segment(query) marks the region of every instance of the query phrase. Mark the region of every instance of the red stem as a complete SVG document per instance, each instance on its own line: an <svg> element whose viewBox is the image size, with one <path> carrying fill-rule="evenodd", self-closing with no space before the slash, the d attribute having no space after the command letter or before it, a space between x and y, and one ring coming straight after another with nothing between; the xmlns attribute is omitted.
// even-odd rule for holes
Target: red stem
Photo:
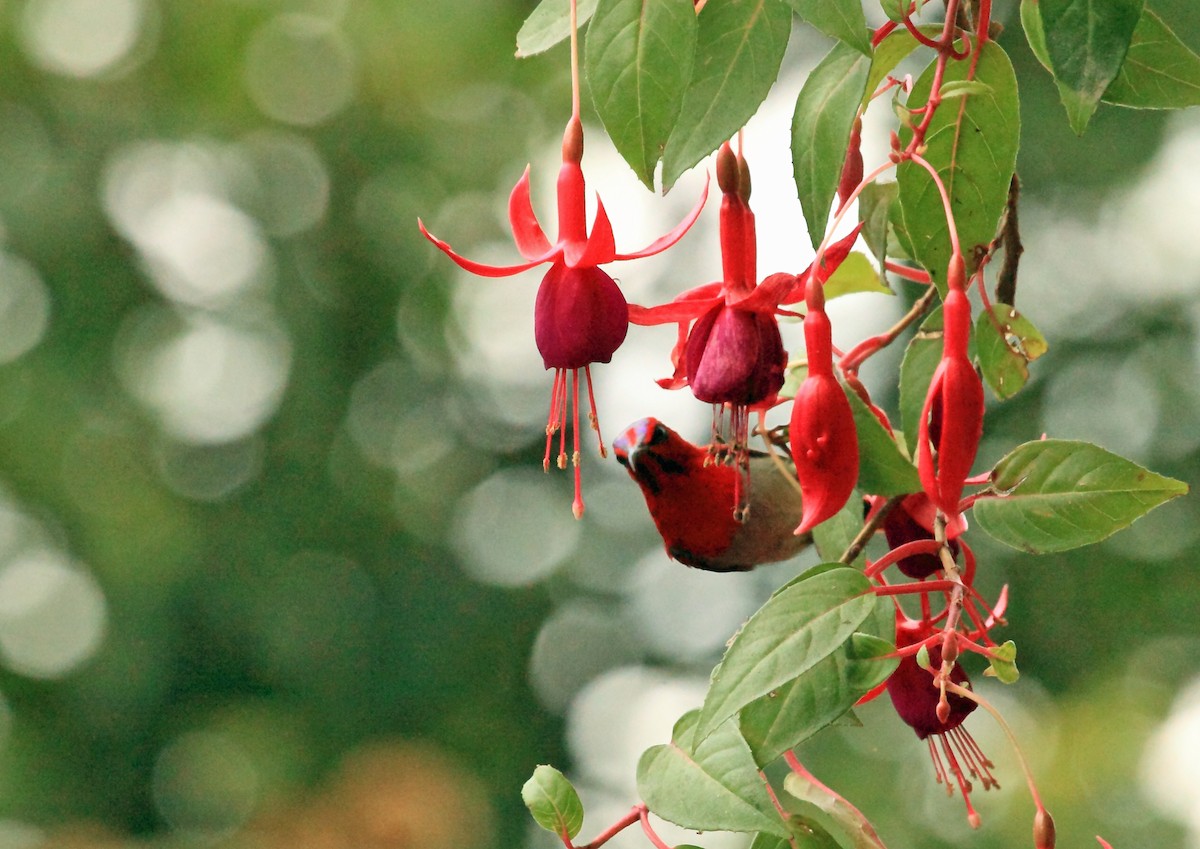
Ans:
<svg viewBox="0 0 1200 849"><path fill-rule="evenodd" d="M644 832L653 845L658 849L672 849L654 830L649 822L648 815L648 809L644 806L640 806L639 818Z"/></svg>
<svg viewBox="0 0 1200 849"><path fill-rule="evenodd" d="M629 813L615 823L587 844L575 849L597 849L621 831L639 821L646 808L644 804L633 805Z"/></svg>

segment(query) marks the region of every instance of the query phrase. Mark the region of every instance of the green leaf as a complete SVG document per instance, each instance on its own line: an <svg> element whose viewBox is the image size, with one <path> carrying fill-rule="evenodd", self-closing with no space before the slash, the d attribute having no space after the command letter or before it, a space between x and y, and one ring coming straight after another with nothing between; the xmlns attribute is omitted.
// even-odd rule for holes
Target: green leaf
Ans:
<svg viewBox="0 0 1200 849"><path fill-rule="evenodd" d="M999 399L1003 400L1011 397L1024 386L1029 377L1028 364L1043 355L1048 347L1045 339L1033 324L1013 308L1004 304L994 304L990 311L981 311L975 326L976 356L985 381Z"/></svg>
<svg viewBox="0 0 1200 849"><path fill-rule="evenodd" d="M537 824L560 837L573 838L578 834L582 825L584 813L582 804L576 790L560 771L549 765L539 765L522 788L522 798Z"/></svg>
<svg viewBox="0 0 1200 849"><path fill-rule="evenodd" d="M516 57L526 58L547 50L570 37L569 0L542 0L525 21L518 32ZM582 27L594 13L598 0L578 0L577 9L577 26Z"/></svg>
<svg viewBox="0 0 1200 849"><path fill-rule="evenodd" d="M913 0L879 0L881 8L888 17L890 19L897 22L902 22L907 14L909 16L909 7L913 4ZM911 12L912 17L917 15L921 9L930 0L915 0L915 5Z"/></svg>
<svg viewBox="0 0 1200 849"><path fill-rule="evenodd" d="M836 514L818 525L813 530L814 543L820 557L828 563L835 563L849 547L863 526L863 499L856 491ZM861 569L864 564L864 555L860 555L851 565Z"/></svg>
<svg viewBox="0 0 1200 849"><path fill-rule="evenodd" d="M856 632L844 646L792 681L743 708L739 715L741 731L748 744L759 767L763 768L791 749L845 715L859 698L889 676L899 661L884 656L896 650L894 645L882 636ZM891 614L891 605L880 596L877 601ZM894 626L889 615L887 619L894 636Z"/></svg>
<svg viewBox="0 0 1200 849"><path fill-rule="evenodd" d="M794 179L814 250L819 246L824 236L832 202L844 165L852 125L862 99L871 60L849 45L838 42L809 75L798 96L793 114L791 144Z"/></svg>
<svg viewBox="0 0 1200 849"><path fill-rule="evenodd" d="M872 611L875 602L868 580L857 569L833 568L792 584L771 597L747 622L734 638L714 674L697 726L697 738L702 739L746 705L794 679L840 648Z"/></svg>
<svg viewBox="0 0 1200 849"><path fill-rule="evenodd" d="M1015 163L1019 137L1019 110L1015 77L1008 57L998 45L989 41L981 52L974 79L989 86L990 93L968 95L948 107L938 109L927 131L924 158L935 168L949 195L962 250L971 272L974 264L974 247L991 243L1004 208ZM925 169L909 160L898 165L899 201L910 255L929 271L943 293L951 249L945 211L937 187ZM916 82L908 103L926 103L936 70L931 65ZM946 70L945 83L966 79L971 62L950 62ZM906 145L911 138L912 130L901 127L901 142Z"/></svg>
<svg viewBox="0 0 1200 849"><path fill-rule="evenodd" d="M993 649L989 660L989 668L984 672L1006 684L1015 684L1019 678L1019 672L1015 662L1017 650L1015 644L1011 639Z"/></svg>
<svg viewBox="0 0 1200 849"><path fill-rule="evenodd" d="M865 254L856 251L850 253L824 285L826 301L845 295L864 292L870 292L894 295L891 289L883 282L877 269Z"/></svg>
<svg viewBox="0 0 1200 849"><path fill-rule="evenodd" d="M901 364L899 382L899 405L901 425L909 455L915 456L920 419L932 377L942 356L943 325L941 307L929 313L907 345Z"/></svg>
<svg viewBox="0 0 1200 849"><path fill-rule="evenodd" d="M841 845L831 833L822 824L812 817L793 814L787 818L793 837L790 845L797 849L841 849ZM785 846L778 849L786 849Z"/></svg>
<svg viewBox="0 0 1200 849"><path fill-rule="evenodd" d="M1133 108L1178 109L1200 104L1200 57L1188 48L1162 20L1148 8L1143 9L1120 71L1100 98L1104 102ZM1052 71L1037 3L1032 0L1022 0L1020 14L1028 42L1035 56L1048 71ZM1060 94L1067 89L1059 82Z"/></svg>
<svg viewBox="0 0 1200 849"><path fill-rule="evenodd" d="M698 17L697 57L676 125L666 145L663 160L663 189L668 190L680 176L736 133L757 110L777 77L790 34L792 19L791 10L780 0L724 0L705 5Z"/></svg>
<svg viewBox="0 0 1200 849"><path fill-rule="evenodd" d="M1039 10L1047 55L1056 80L1069 90L1071 96L1063 98L1074 130L1078 133L1082 132L1105 91L1118 74L1128 50L1143 7L1143 0L1039 0Z"/></svg>
<svg viewBox="0 0 1200 849"><path fill-rule="evenodd" d="M639 795L656 815L685 828L702 831L762 832L782 837L789 836L789 830L774 808L750 751L735 722L723 723L698 744L693 743L698 711L690 711L676 723L670 744L655 746L643 752L637 768L637 783Z"/></svg>
<svg viewBox="0 0 1200 849"><path fill-rule="evenodd" d="M601 0L587 34L585 68L596 109L616 148L647 188L653 189L655 168L678 115L692 68L696 42L697 20L692 0Z"/></svg>
<svg viewBox="0 0 1200 849"><path fill-rule="evenodd" d="M860 456L858 486L860 490L874 495L891 496L921 491L921 484L916 468L863 400L849 387L843 386L851 407L857 432Z"/></svg>
<svg viewBox="0 0 1200 849"><path fill-rule="evenodd" d="M898 195L898 186L893 181L869 183L859 194L858 203L859 220L862 224L861 234L869 249L879 261L881 281L884 273L884 262L889 253L893 241L890 223L890 210Z"/></svg>
<svg viewBox="0 0 1200 849"><path fill-rule="evenodd" d="M844 798L823 785L813 781L803 774L792 771L784 778L784 789L788 795L813 806L829 817L849 838L853 849L877 849L881 844L878 836L869 822L865 820L860 812ZM787 805L785 796L783 804Z"/></svg>
<svg viewBox="0 0 1200 849"><path fill-rule="evenodd" d="M780 398L794 398L799 387L807 376L808 370L806 361L789 363L785 372L785 381L778 394Z"/></svg>
<svg viewBox="0 0 1200 849"><path fill-rule="evenodd" d="M1179 109L1200 104L1200 56L1188 48L1161 19L1148 8L1144 8L1119 73L1108 86L1101 99L1107 103L1136 108Z"/></svg>
<svg viewBox="0 0 1200 849"><path fill-rule="evenodd" d="M1033 553L1058 552L1097 542L1122 529L1158 505L1189 491L1185 483L1153 473L1140 466L1091 443L1065 440L1042 440L1021 445L1000 461L992 471L991 486L999 495L977 500L973 511L980 527L997 540L1015 548Z"/></svg>
<svg viewBox="0 0 1200 849"><path fill-rule="evenodd" d="M958 98L969 94L988 94L991 90L987 84L976 80L960 80L947 83L941 87L942 101Z"/></svg>
<svg viewBox="0 0 1200 849"><path fill-rule="evenodd" d="M832 38L840 41L869 56L871 52L870 36L861 0L787 0L800 17L819 31Z"/></svg>

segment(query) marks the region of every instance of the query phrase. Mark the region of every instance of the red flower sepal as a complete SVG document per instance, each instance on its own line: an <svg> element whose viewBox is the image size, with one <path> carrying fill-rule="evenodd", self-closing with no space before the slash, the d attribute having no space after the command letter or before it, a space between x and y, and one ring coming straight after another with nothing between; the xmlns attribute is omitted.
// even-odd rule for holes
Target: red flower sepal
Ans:
<svg viewBox="0 0 1200 849"><path fill-rule="evenodd" d="M807 313L804 320L808 372L795 397L789 427L790 448L801 487L803 508L801 520L794 533L802 534L836 514L846 503L857 481L859 464L857 434L849 401L834 374L830 322L824 310L823 283L810 273L806 288Z"/></svg>
<svg viewBox="0 0 1200 849"><path fill-rule="evenodd" d="M944 324L943 357L935 371L921 415L917 442L919 475L924 491L938 508L948 516L957 516L965 481L971 470L982 434L984 403L982 384L967 354L971 316L971 309L965 290L965 268L960 254L951 260L948 277L949 289L943 307Z"/></svg>

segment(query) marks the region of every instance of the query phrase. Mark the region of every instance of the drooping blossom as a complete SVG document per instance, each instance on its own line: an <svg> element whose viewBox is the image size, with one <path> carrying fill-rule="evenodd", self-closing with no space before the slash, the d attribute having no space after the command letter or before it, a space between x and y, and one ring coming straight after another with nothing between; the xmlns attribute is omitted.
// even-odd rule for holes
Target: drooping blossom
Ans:
<svg viewBox="0 0 1200 849"><path fill-rule="evenodd" d="M889 549L895 549L904 544L920 540L935 540L934 523L936 516L936 508L925 493L910 494L890 511L882 525ZM943 568L941 559L936 552L919 552L897 559L896 565L900 572L910 578L919 580L932 576ZM947 544L953 557L957 560L960 553L960 544L956 537L966 528L960 516L946 525Z"/></svg>
<svg viewBox="0 0 1200 849"><path fill-rule="evenodd" d="M944 692L937 677L943 664L942 633L928 622L912 620L901 616L897 624L897 649L925 643L930 669L920 667L915 652L904 655L886 683L886 688L899 717L913 729L920 740L926 740L938 783L945 784L948 794L952 793L951 778L961 789L971 825L978 826L979 818L971 803L972 779L979 781L985 790L1000 786L991 771L993 765L961 723L978 705L972 700L953 692ZM949 681L969 689L969 678L961 666L956 664L949 674Z"/></svg>
<svg viewBox="0 0 1200 849"><path fill-rule="evenodd" d="M917 441L919 474L923 489L935 505L948 516L957 516L965 480L969 475L982 434L984 404L982 384L967 354L972 311L965 289L965 266L961 255L955 254L950 263L948 273L948 290L943 307L943 356L933 376L921 415Z"/></svg>
<svg viewBox="0 0 1200 849"><path fill-rule="evenodd" d="M773 406L783 385L787 359L776 316L796 314L783 308L804 297L799 275L778 272L757 283L755 217L749 206L750 178L745 158L734 154L727 142L720 148L717 158L718 183L721 189L720 234L723 279L688 290L669 303L650 308L630 305L630 321L639 325L678 323L678 340L671 354L675 374L657 382L665 388L677 389L688 385L697 399L714 405L714 441L725 437L720 420L728 413L728 454L745 474L748 464L749 413ZM818 275L824 281L845 257L858 232L832 246ZM748 500L739 478L734 507L735 514L743 514Z"/></svg>
<svg viewBox="0 0 1200 849"><path fill-rule="evenodd" d="M805 285L806 313L804 324L808 371L794 399L789 430L790 445L802 491L804 508L796 534L803 534L835 514L845 505L857 481L858 471L858 451L857 434L849 402L834 373L830 322L824 308L823 283L810 274Z"/></svg>
<svg viewBox="0 0 1200 849"><path fill-rule="evenodd" d="M509 197L508 212L515 244L525 262L509 266L485 265L460 256L417 221L423 234L463 269L484 277L510 276L550 262L537 293L534 317L534 338L547 370L555 371L547 425L544 465L548 470L555 434L559 436L558 467L567 466L566 433L569 416L574 439L571 461L575 471L574 515L583 515L580 470L579 398L581 370L587 387L591 428L599 431L589 365L609 362L626 335L629 320L628 305L614 280L598 265L654 255L674 245L687 231L699 215L707 196L707 184L695 207L677 227L643 249L629 253L617 253L610 220L599 197L590 235L586 223L586 187L582 170L583 128L577 116L567 124L562 147L562 162L557 183L558 241L550 243L531 207L528 166ZM600 453L605 454L604 441L600 439Z"/></svg>

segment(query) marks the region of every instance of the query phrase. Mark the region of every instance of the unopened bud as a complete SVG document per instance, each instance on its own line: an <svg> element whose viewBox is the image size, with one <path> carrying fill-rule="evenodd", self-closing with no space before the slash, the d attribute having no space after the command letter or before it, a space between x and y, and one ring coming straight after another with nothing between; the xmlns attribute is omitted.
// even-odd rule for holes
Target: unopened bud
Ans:
<svg viewBox="0 0 1200 849"><path fill-rule="evenodd" d="M951 710L949 702L943 690L936 708L936 715L938 720L942 725L946 725L949 721Z"/></svg>
<svg viewBox="0 0 1200 849"><path fill-rule="evenodd" d="M1048 811L1039 806L1034 822L1033 833L1035 849L1054 849L1056 842L1056 828L1052 817Z"/></svg>
<svg viewBox="0 0 1200 849"><path fill-rule="evenodd" d="M577 117L572 116L567 125L564 135L562 149L562 157L564 162L572 162L577 164L582 161L584 140L582 124Z"/></svg>
<svg viewBox="0 0 1200 849"><path fill-rule="evenodd" d="M748 163L739 151L738 159L739 173L739 183L738 187L740 196L743 201L748 203L751 192L751 178Z"/></svg>
<svg viewBox="0 0 1200 849"><path fill-rule="evenodd" d="M738 163L734 153L727 142L719 147L716 163L716 168L718 185L724 194L738 194L739 174Z"/></svg>

